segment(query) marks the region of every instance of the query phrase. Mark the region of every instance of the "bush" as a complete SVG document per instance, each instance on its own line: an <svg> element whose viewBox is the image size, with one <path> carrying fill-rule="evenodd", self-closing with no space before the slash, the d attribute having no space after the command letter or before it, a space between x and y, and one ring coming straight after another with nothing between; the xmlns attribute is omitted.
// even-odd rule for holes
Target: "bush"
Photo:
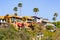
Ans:
<svg viewBox="0 0 60 40"><path fill-rule="evenodd" d="M54 23L56 27L59 28L60 28L60 22L59 21L57 22L53 22L53 25Z"/></svg>
<svg viewBox="0 0 60 40"><path fill-rule="evenodd" d="M21 31L16 31L14 27L12 26L9 28L0 28L0 40L29 40L29 34L28 36L25 32Z"/></svg>
<svg viewBox="0 0 60 40"><path fill-rule="evenodd" d="M53 29L53 26L49 25L48 26L47 24L46 29L49 30Z"/></svg>

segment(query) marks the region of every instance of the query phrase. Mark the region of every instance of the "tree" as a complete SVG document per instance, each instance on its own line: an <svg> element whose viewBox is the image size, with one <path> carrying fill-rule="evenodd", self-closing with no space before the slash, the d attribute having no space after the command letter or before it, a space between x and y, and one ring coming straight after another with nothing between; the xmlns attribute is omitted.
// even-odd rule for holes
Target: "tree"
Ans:
<svg viewBox="0 0 60 40"><path fill-rule="evenodd" d="M49 30L53 29L53 26L49 25L48 26L47 24L46 29Z"/></svg>
<svg viewBox="0 0 60 40"><path fill-rule="evenodd" d="M18 10L17 7L13 7L15 8L13 9L15 12L16 14Z"/></svg>
<svg viewBox="0 0 60 40"><path fill-rule="evenodd" d="M58 15L58 13L54 13L54 16L57 17Z"/></svg>
<svg viewBox="0 0 60 40"><path fill-rule="evenodd" d="M33 12L35 12L36 15L39 10L38 8L37 8L35 8L34 7Z"/></svg>
<svg viewBox="0 0 60 40"><path fill-rule="evenodd" d="M14 13L15 16L17 16L17 13Z"/></svg>
<svg viewBox="0 0 60 40"><path fill-rule="evenodd" d="M7 14L6 13L5 18L8 18L9 14Z"/></svg>
<svg viewBox="0 0 60 40"><path fill-rule="evenodd" d="M53 19L55 22L56 18L57 17L53 17L52 21Z"/></svg>
<svg viewBox="0 0 60 40"><path fill-rule="evenodd" d="M52 18L55 22L58 15L58 13L54 13L53 17L54 15L54 17ZM57 22L55 25L57 26Z"/></svg>
<svg viewBox="0 0 60 40"><path fill-rule="evenodd" d="M20 8L20 12L21 14L22 3L19 3L18 6Z"/></svg>
<svg viewBox="0 0 60 40"><path fill-rule="evenodd" d="M54 15L53 19L55 22L58 15L58 13L54 13L53 17Z"/></svg>

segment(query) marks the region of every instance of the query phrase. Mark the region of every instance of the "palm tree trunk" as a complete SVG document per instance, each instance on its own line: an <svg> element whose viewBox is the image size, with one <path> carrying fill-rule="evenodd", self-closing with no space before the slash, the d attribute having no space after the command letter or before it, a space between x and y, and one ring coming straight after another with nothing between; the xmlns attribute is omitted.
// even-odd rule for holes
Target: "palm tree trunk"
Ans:
<svg viewBox="0 0 60 40"><path fill-rule="evenodd" d="M37 12L35 12L35 16L37 16Z"/></svg>
<svg viewBox="0 0 60 40"><path fill-rule="evenodd" d="M17 11L14 12L17 13Z"/></svg>
<svg viewBox="0 0 60 40"><path fill-rule="evenodd" d="M21 6L20 8L20 17L21 15Z"/></svg>

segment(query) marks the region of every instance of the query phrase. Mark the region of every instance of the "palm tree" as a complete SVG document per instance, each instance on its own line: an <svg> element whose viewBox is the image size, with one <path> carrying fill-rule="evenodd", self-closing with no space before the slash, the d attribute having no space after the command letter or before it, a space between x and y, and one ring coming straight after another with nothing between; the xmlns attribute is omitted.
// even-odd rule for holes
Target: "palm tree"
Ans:
<svg viewBox="0 0 60 40"><path fill-rule="evenodd" d="M54 15L53 19L55 22L58 15L58 13L54 13L53 17ZM57 25L57 24L58 23L54 24Z"/></svg>
<svg viewBox="0 0 60 40"><path fill-rule="evenodd" d="M54 16L57 17L58 15L58 13L54 13Z"/></svg>
<svg viewBox="0 0 60 40"><path fill-rule="evenodd" d="M9 14L6 14L6 16L9 16Z"/></svg>
<svg viewBox="0 0 60 40"><path fill-rule="evenodd" d="M35 12L36 15L39 10L38 8L37 8L35 8L34 7L33 12Z"/></svg>
<svg viewBox="0 0 60 40"><path fill-rule="evenodd" d="M15 8L12 10L16 11L14 12L17 13L18 9L17 7L13 7Z"/></svg>
<svg viewBox="0 0 60 40"><path fill-rule="evenodd" d="M14 15L17 16L17 14L18 8L16 7L15 6L13 10L15 11Z"/></svg>
<svg viewBox="0 0 60 40"><path fill-rule="evenodd" d="M21 13L22 3L19 3L18 6L20 9L20 15Z"/></svg>
<svg viewBox="0 0 60 40"><path fill-rule="evenodd" d="M54 17L51 19L55 21L56 19L56 17Z"/></svg>
<svg viewBox="0 0 60 40"><path fill-rule="evenodd" d="M53 17L54 15L53 20L56 21L56 17L58 16L58 13L54 13Z"/></svg>

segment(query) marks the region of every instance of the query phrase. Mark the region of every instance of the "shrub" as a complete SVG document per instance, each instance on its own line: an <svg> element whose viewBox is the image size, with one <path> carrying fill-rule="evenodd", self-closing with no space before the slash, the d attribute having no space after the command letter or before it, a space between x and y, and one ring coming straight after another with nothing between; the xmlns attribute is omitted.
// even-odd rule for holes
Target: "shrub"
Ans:
<svg viewBox="0 0 60 40"><path fill-rule="evenodd" d="M60 22L59 21L57 22L53 22L53 25L54 23L56 27L59 28L60 28Z"/></svg>
<svg viewBox="0 0 60 40"><path fill-rule="evenodd" d="M12 26L9 28L0 28L0 40L29 40L29 34L28 36L25 32L21 31L16 31L14 27Z"/></svg>
<svg viewBox="0 0 60 40"><path fill-rule="evenodd" d="M49 30L53 29L53 26L49 25L48 26L47 24L46 29Z"/></svg>

